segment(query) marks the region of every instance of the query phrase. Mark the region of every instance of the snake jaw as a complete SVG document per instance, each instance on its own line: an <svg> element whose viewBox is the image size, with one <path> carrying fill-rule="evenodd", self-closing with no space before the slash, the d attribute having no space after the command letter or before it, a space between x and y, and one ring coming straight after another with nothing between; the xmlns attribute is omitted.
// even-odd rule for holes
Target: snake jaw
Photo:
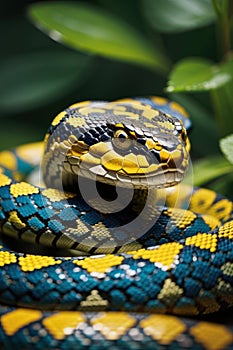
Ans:
<svg viewBox="0 0 233 350"><path fill-rule="evenodd" d="M81 175L90 178L94 180L113 185L118 181L120 186L127 187L130 183L136 188L142 188L150 186L158 188L163 187L170 187L180 182L185 175L188 164L188 150L181 136L180 137L180 142L177 144L171 140L167 148L161 144L165 141L160 137L152 139L147 137L144 146L135 139L126 139L131 144L124 148L124 152L119 153L116 143L116 138L106 142L100 142L93 145L88 148L82 147L75 145L68 153L66 159L65 170L73 174L73 176Z"/></svg>

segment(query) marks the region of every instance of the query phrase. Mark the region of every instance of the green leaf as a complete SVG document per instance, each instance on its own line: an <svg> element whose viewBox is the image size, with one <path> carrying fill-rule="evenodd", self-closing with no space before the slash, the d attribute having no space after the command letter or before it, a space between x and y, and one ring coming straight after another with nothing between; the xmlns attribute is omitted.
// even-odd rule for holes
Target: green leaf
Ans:
<svg viewBox="0 0 233 350"><path fill-rule="evenodd" d="M0 67L1 84L0 87L0 110L6 112L22 112L42 105L57 99L82 81L83 73L88 66L90 61L88 57L82 56L70 51L53 50L53 51L26 53L1 62Z"/></svg>
<svg viewBox="0 0 233 350"><path fill-rule="evenodd" d="M136 63L153 69L168 70L167 60L162 54L160 49L155 50L153 45L149 42L129 24L107 12L102 11L98 8L85 3L79 3L59 1L59 2L36 3L29 7L29 15L38 27L43 30L53 39L76 49L94 54L98 54L110 58L122 60L127 62Z"/></svg>
<svg viewBox="0 0 233 350"><path fill-rule="evenodd" d="M216 119L218 126L219 132L222 137L228 135L233 132L233 100L232 96L233 86L233 79L223 86L217 89L211 91L211 95L215 113ZM233 61L225 63L222 67L222 69L233 77Z"/></svg>
<svg viewBox="0 0 233 350"><path fill-rule="evenodd" d="M143 9L145 15L152 27L161 32L166 32L170 33L181 32L197 28L208 25L215 21L216 17L215 13L213 9L211 0L190 0L192 1L184 0L143 0Z"/></svg>
<svg viewBox="0 0 233 350"><path fill-rule="evenodd" d="M193 162L192 167L193 165L193 173L194 185L197 186L202 186L215 179L216 179L221 176L232 173L233 169L232 165L225 159L223 157L219 156L213 156L215 157L210 157L201 159L197 161Z"/></svg>
<svg viewBox="0 0 233 350"><path fill-rule="evenodd" d="M220 142L220 148L227 160L232 164L233 164L233 134L231 134L226 137L221 139Z"/></svg>
<svg viewBox="0 0 233 350"><path fill-rule="evenodd" d="M213 66L210 61L199 58L186 58L178 63L174 68L171 73L166 91L171 92L178 92L183 91L187 92L200 91L207 91L219 88L229 82L232 78L232 74L228 66Z"/></svg>

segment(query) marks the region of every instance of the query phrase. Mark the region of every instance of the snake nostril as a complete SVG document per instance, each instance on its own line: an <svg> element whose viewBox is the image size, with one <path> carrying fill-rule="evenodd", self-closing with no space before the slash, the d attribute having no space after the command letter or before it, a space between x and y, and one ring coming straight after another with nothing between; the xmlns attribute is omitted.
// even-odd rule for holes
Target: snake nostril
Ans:
<svg viewBox="0 0 233 350"><path fill-rule="evenodd" d="M185 129L183 128L181 136L183 141L186 141L187 139L187 133Z"/></svg>

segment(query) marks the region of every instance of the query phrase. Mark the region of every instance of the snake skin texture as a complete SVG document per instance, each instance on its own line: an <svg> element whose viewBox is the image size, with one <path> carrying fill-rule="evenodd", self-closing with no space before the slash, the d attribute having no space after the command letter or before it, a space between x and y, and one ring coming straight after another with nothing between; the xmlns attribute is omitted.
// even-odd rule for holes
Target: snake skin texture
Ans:
<svg viewBox="0 0 233 350"><path fill-rule="evenodd" d="M147 98L127 99L114 102L89 102L79 103L70 107L55 118L45 137L46 145L37 143L21 146L12 151L0 151L0 222L1 226L0 261L0 348L5 349L154 349L233 349L233 330L231 321L225 322L223 311L233 306L233 202L208 189L179 185L186 172L188 160L189 143L186 132L191 125L186 113L181 106L162 98ZM126 192L125 182L133 184L139 196L144 196L146 183L150 185L156 195L156 205L149 203L149 216L158 215L157 220L139 237L123 225L138 215L142 215L142 224L150 222L149 217L132 210L106 214L106 206L101 213L85 202L79 191L72 193L70 188L77 185L77 175L93 180L93 176L108 189L118 181ZM40 162L46 186L33 175ZM207 314L218 313L217 322L210 322ZM165 197L165 204L161 207L160 194ZM26 182L27 177L40 185ZM130 155L133 146L135 153ZM146 147L149 157L144 153ZM61 191L63 186L68 192ZM113 226L121 229L112 230Z"/></svg>

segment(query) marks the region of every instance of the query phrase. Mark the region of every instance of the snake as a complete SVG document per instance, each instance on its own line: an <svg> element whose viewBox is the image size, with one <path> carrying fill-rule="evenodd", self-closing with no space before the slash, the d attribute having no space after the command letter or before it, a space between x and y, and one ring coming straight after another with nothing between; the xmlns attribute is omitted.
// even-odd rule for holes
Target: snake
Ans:
<svg viewBox="0 0 233 350"><path fill-rule="evenodd" d="M233 305L233 202L209 189L193 187L182 182L188 171L190 144L187 133L191 127L191 122L185 109L177 103L161 97L148 97L128 98L110 102L102 101L88 101L75 103L57 115L48 129L44 142L36 142L0 152L0 348L5 349L168 349L233 349L233 331L230 325L212 322L208 318L208 314L219 314Z"/></svg>

